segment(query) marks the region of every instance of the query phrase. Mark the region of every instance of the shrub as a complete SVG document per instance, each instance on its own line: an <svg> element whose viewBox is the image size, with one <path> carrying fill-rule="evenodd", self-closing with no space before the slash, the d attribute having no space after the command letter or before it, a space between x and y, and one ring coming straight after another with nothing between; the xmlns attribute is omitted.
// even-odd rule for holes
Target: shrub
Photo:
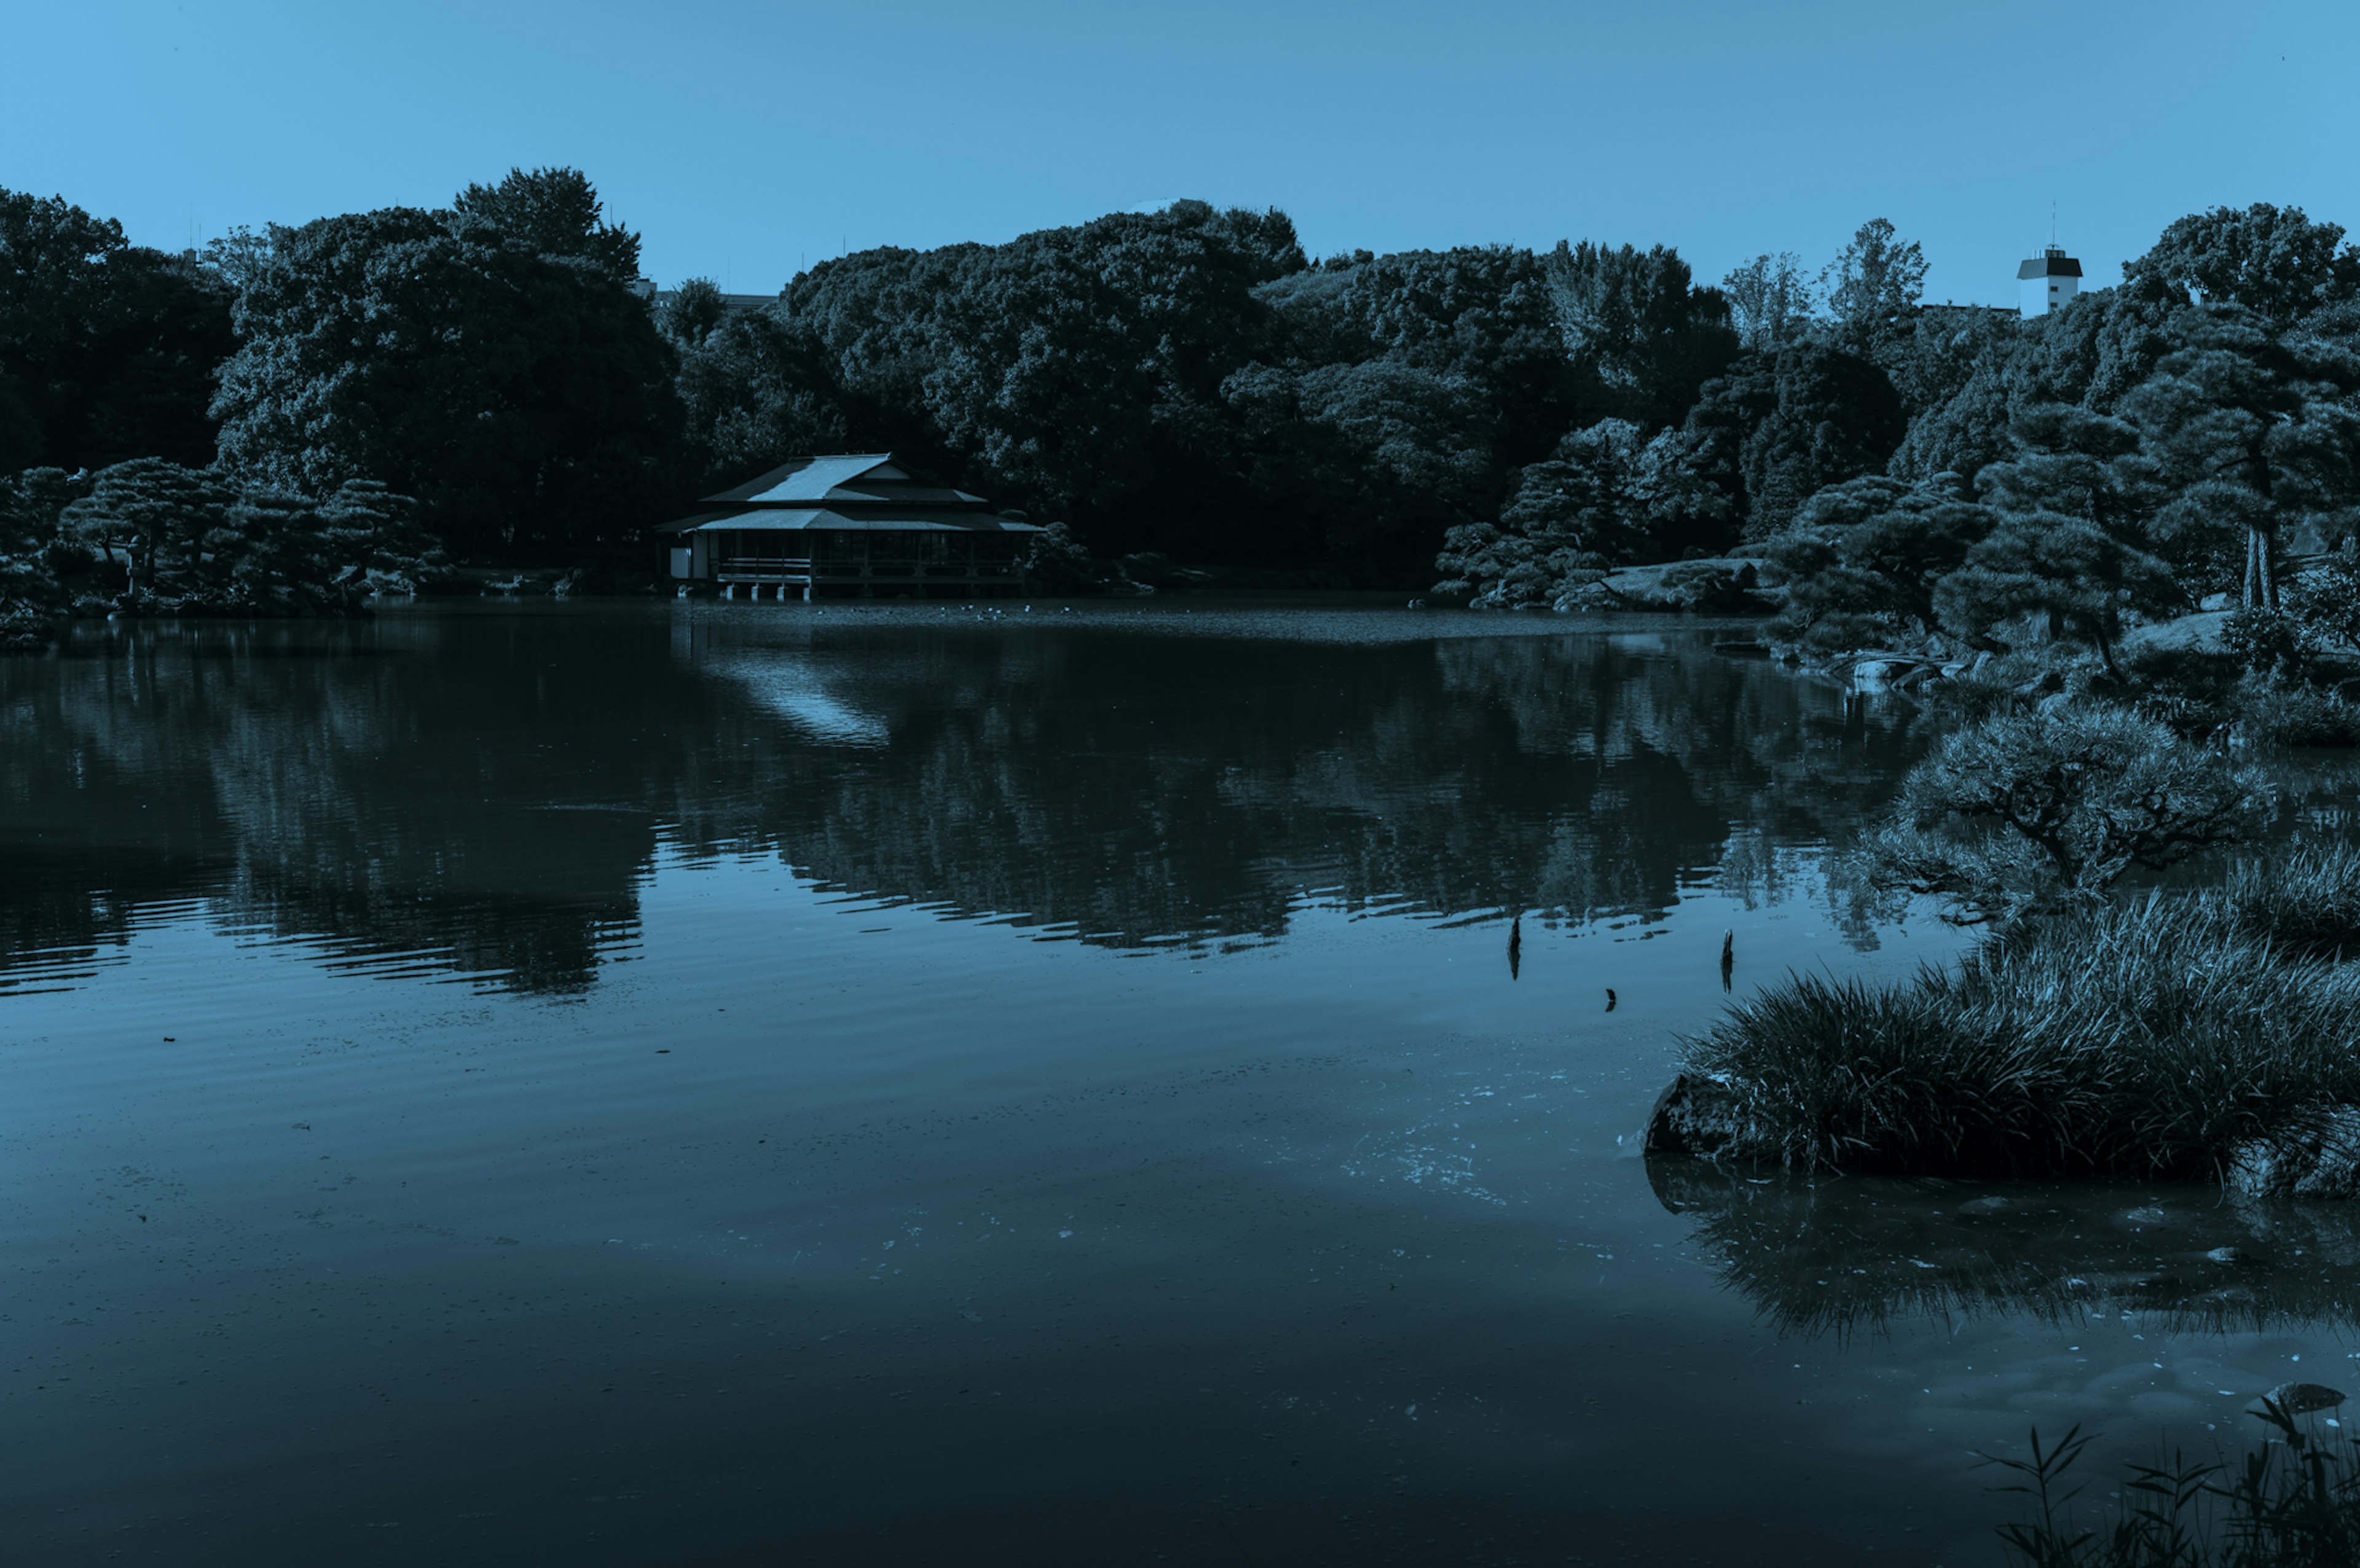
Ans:
<svg viewBox="0 0 2360 1568"><path fill-rule="evenodd" d="M2092 901L2135 866L2158 872L2241 836L2262 797L2257 777L2124 707L2067 702L2040 711L1995 715L1953 735L1907 777L1891 822L1866 841L1870 880L1879 886L1950 898L1961 920L2005 925L2034 910Z"/></svg>
<svg viewBox="0 0 2360 1568"><path fill-rule="evenodd" d="M2133 909L2106 905L1984 945L1951 972L1929 969L1907 985L1876 986L1799 975L1740 1007L1686 1051L1684 1067L1722 1086L1750 1135L1739 1153L1801 1167L1901 1171L2096 1174L2197 1178L2227 1170L2237 1146L2289 1126L2321 1105L2360 1104L2360 971L2282 953L2278 920L2291 933L2318 920L2326 900L2314 891L2276 906L2252 897L2152 898Z"/></svg>

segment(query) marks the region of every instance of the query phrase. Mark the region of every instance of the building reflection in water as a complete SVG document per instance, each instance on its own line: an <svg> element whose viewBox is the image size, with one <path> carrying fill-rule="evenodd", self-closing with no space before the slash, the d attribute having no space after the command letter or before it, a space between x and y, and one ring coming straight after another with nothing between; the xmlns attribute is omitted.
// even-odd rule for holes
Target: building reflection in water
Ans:
<svg viewBox="0 0 2360 1568"><path fill-rule="evenodd" d="M667 853L695 862L758 855L825 888L1127 947L1277 939L1304 902L1449 916L1525 909L1532 931L1607 917L1652 921L1708 880L1753 900L1784 898L1815 852L1885 799L1924 743L1907 705L1874 708L1768 665L1715 657L1703 632L1463 636L1466 619L1257 612L979 618L943 608L858 614L629 604L489 611L426 607L358 623L148 623L83 630L64 657L0 662L0 989L71 985L148 922L190 917L315 947L331 961L407 973L422 966L532 991L580 990L637 931L639 889Z"/></svg>

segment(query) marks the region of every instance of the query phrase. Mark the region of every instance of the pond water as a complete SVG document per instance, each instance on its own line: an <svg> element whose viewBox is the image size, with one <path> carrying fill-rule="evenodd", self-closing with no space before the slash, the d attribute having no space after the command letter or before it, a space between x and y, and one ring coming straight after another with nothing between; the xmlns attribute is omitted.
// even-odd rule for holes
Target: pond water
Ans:
<svg viewBox="0 0 2360 1568"><path fill-rule="evenodd" d="M1934 920L1883 923L1827 887L1821 851L1882 802L1929 738L1916 713L1713 652L1710 628L1197 602L1058 609L683 604L420 607L355 624L92 628L61 656L0 666L0 1520L19 1563L1994 1563L2008 1506L1973 1451L2021 1454L2027 1425L2099 1427L2114 1455L2245 1439L2239 1410L2284 1379L2349 1382L2360 1238L2338 1209L2235 1206L2203 1190L1752 1180L1638 1159L1634 1138L1685 1035L1720 1014L1726 931L1738 997L1797 968L1896 978L1960 944Z"/></svg>

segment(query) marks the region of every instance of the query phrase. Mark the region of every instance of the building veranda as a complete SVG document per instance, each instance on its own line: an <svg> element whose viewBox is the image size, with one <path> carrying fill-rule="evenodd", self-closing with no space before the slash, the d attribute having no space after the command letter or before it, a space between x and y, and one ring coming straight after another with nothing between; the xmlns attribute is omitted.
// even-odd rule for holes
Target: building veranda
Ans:
<svg viewBox="0 0 2360 1568"><path fill-rule="evenodd" d="M926 480L896 463L890 452L802 457L703 500L706 510L661 527L669 539L669 574L679 581L716 583L726 595L810 599L822 596L978 597L1022 588L1022 556L1039 526L996 514L982 497Z"/></svg>

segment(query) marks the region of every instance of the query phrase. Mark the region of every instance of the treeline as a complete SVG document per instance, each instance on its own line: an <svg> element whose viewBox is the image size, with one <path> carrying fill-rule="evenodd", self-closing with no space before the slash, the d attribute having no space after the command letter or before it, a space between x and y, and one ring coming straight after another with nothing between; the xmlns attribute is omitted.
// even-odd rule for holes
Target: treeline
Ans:
<svg viewBox="0 0 2360 1568"><path fill-rule="evenodd" d="M195 263L127 246L118 228L56 201L0 197L0 472L42 466L67 476L138 457L214 470L226 483L318 500L357 480L416 499L420 519L460 559L552 565L643 549L645 528L704 493L800 452L884 449L1073 534L1101 558L1150 550L1207 566L1315 568L1345 583L1449 585L1485 604L1556 604L1611 565L1748 551L1786 562L1796 638L1931 636L1962 617L2076 593L2116 606L2234 587L2267 603L2289 538L2329 544L2350 530L2360 262L2337 227L2266 205L2182 219L2112 289L2093 290L2051 316L1924 305L1922 253L1879 219L1816 275L1793 256L1760 256L1709 287L1669 248L1570 245L1306 257L1286 216L1185 202L988 245L869 251L814 266L761 310L733 312L707 280L683 287L660 314L633 291L639 246L576 170L548 169L461 191L446 210L392 209L228 236ZM1947 574L1972 555L1982 597L1934 600L1928 561Z"/></svg>

